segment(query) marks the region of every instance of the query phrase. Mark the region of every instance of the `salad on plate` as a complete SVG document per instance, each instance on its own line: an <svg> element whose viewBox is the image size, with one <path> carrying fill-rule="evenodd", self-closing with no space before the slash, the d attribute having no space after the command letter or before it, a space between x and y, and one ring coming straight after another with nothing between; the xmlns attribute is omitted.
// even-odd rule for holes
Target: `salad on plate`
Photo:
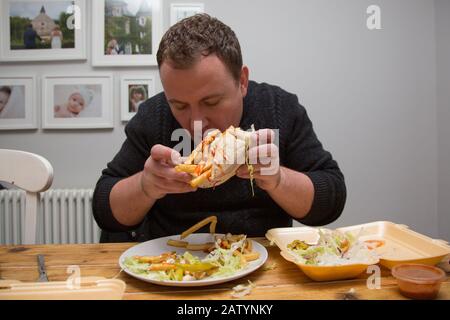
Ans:
<svg viewBox="0 0 450 320"><path fill-rule="evenodd" d="M222 237L217 237L215 243L208 249L209 253L203 259L193 255L190 251L185 251L182 255L175 252L165 252L158 256L137 256L127 257L123 264L132 272L152 279L164 281L189 281L202 280L208 278L226 277L234 274L247 266L248 262L259 258L259 253L251 251L251 241L247 239L245 235L234 235L228 234Z"/></svg>
<svg viewBox="0 0 450 320"><path fill-rule="evenodd" d="M211 216L198 223L181 234L180 240L170 239L166 242L168 247L176 247L178 251L169 251L156 255L134 255L125 257L123 261L123 266L129 271L136 275L142 276L148 279L160 281L192 281L221 278L232 276L242 270L246 269L250 262L260 258L260 253L253 250L252 240L247 239L247 235L234 235L230 234L213 236L214 242L198 244L192 244L183 240L192 233L211 222L210 232L215 235L215 228L217 221L216 216ZM203 251L202 258L193 254L194 251ZM186 251L182 252L183 247Z"/></svg>

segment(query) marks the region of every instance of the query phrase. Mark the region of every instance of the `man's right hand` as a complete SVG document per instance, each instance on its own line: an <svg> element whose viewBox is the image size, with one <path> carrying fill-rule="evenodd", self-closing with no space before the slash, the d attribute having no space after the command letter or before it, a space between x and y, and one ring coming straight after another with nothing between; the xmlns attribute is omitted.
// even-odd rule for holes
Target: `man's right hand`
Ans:
<svg viewBox="0 0 450 320"><path fill-rule="evenodd" d="M152 147L150 156L147 160L144 166L144 169L141 174L141 188L144 194L149 198L156 200L164 197L165 195L170 194L193 192L198 189L191 187L189 183L192 179L192 178L188 173L178 172L173 167L181 162L181 155L176 151L162 145L156 145Z"/></svg>

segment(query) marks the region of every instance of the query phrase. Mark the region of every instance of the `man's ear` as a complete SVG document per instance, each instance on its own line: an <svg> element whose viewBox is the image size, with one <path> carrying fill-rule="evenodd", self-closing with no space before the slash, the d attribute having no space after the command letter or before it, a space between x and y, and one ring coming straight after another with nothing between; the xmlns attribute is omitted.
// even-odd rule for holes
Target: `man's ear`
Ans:
<svg viewBox="0 0 450 320"><path fill-rule="evenodd" d="M248 94L247 93L249 78L249 71L248 67L244 65L242 68L239 83L240 89L243 97L244 97Z"/></svg>

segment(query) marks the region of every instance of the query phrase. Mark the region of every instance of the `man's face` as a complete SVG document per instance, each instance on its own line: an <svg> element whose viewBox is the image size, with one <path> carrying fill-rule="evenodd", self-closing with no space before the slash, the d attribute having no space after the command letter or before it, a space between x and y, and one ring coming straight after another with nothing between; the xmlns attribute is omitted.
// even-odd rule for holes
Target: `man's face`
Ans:
<svg viewBox="0 0 450 320"><path fill-rule="evenodd" d="M162 84L173 115L183 128L189 130L191 137L194 137L194 121L202 121L202 135L206 130L213 129L226 130L230 125L239 126L243 110L243 99L247 93L248 81L248 67L243 67L239 83L235 80L224 64L215 54L203 58L193 66L187 69L175 69L169 63L165 62L161 65L160 71Z"/></svg>

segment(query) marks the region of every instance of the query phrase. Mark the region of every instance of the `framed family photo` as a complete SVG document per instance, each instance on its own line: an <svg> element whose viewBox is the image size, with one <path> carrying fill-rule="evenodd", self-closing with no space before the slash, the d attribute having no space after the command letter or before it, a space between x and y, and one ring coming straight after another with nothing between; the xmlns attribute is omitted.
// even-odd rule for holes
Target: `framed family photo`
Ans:
<svg viewBox="0 0 450 320"><path fill-rule="evenodd" d="M136 114L139 109L140 105L155 94L155 85L154 78L150 76L123 76L121 79L121 121L128 121Z"/></svg>
<svg viewBox="0 0 450 320"><path fill-rule="evenodd" d="M68 129L113 128L113 103L111 98L112 94L112 75L107 74L101 75L97 75L77 76L52 76L48 75L43 78L42 99L42 120L44 129Z"/></svg>
<svg viewBox="0 0 450 320"><path fill-rule="evenodd" d="M1 0L0 5L0 61L45 61L68 60L86 60L86 0Z"/></svg>
<svg viewBox="0 0 450 320"><path fill-rule="evenodd" d="M93 34L92 38L93 56L93 66L152 66L157 64L156 59L156 55L159 43L162 36L162 0L97 0L92 3L94 12L93 23Z"/></svg>
<svg viewBox="0 0 450 320"><path fill-rule="evenodd" d="M0 130L37 129L36 100L36 80L35 76L22 76L12 75L10 76L1 74L0 77Z"/></svg>
<svg viewBox="0 0 450 320"><path fill-rule="evenodd" d="M171 4L170 15L170 25L172 26L178 22L186 18L194 15L200 13L204 13L204 4L202 3L173 3Z"/></svg>

